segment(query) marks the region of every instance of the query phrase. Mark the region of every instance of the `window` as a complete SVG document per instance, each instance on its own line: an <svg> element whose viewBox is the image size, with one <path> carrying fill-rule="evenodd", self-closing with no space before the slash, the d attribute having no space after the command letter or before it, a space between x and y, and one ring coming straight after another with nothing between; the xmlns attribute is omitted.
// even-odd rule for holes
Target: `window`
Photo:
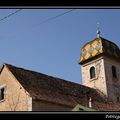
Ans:
<svg viewBox="0 0 120 120"><path fill-rule="evenodd" d="M96 78L95 77L95 67L91 67L90 70L90 79Z"/></svg>
<svg viewBox="0 0 120 120"><path fill-rule="evenodd" d="M115 78L117 78L116 69L116 67L114 66L112 66L112 76Z"/></svg>
<svg viewBox="0 0 120 120"><path fill-rule="evenodd" d="M118 96L117 98L117 102L120 102L120 100Z"/></svg>
<svg viewBox="0 0 120 120"><path fill-rule="evenodd" d="M3 100L4 98L4 88L1 88L0 91L0 100Z"/></svg>

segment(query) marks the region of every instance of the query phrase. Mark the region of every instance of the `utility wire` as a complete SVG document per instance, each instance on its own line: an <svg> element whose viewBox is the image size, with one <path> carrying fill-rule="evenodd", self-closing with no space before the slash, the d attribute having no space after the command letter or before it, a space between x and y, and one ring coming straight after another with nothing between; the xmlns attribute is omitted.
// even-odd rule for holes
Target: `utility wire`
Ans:
<svg viewBox="0 0 120 120"><path fill-rule="evenodd" d="M21 11L23 9L18 9L20 10L17 10L14 12L0 19L0 22L4 20L13 15Z"/></svg>
<svg viewBox="0 0 120 120"><path fill-rule="evenodd" d="M41 22L40 24L42 24L52 20L62 16L73 11L74 10L76 9L72 9L70 10L65 12L57 15L49 18Z"/></svg>

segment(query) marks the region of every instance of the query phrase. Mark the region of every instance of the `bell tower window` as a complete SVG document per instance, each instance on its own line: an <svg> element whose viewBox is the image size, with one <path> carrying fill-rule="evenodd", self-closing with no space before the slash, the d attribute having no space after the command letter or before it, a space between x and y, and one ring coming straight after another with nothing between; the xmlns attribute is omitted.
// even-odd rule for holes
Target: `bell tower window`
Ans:
<svg viewBox="0 0 120 120"><path fill-rule="evenodd" d="M112 76L115 78L117 78L116 67L114 66L112 66Z"/></svg>
<svg viewBox="0 0 120 120"><path fill-rule="evenodd" d="M117 98L117 102L120 102L120 100L118 96Z"/></svg>
<svg viewBox="0 0 120 120"><path fill-rule="evenodd" d="M92 66L90 69L90 79L96 78L95 77L95 67Z"/></svg>

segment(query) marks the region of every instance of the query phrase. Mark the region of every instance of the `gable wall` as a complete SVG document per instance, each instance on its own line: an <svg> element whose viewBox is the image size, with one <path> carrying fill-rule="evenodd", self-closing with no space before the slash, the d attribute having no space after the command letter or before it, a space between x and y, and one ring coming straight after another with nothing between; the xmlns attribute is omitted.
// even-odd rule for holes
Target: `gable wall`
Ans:
<svg viewBox="0 0 120 120"><path fill-rule="evenodd" d="M28 111L32 110L32 99L29 95L25 90L19 83L16 79L8 69L5 65L0 75L0 86L4 85L6 86L5 89L5 93L4 91L5 97L6 98L2 101L0 101L0 111Z"/></svg>

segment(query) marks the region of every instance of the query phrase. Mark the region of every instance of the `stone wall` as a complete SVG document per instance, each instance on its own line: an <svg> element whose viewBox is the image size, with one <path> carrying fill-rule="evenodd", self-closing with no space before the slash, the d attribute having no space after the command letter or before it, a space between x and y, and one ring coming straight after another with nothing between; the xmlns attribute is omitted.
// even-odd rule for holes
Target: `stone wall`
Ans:
<svg viewBox="0 0 120 120"><path fill-rule="evenodd" d="M95 60L92 60L92 61L82 65L81 67L82 69L82 73L83 85L94 88L99 91L102 96L103 92L105 96L107 95L106 80L105 74L104 61L103 57L99 58ZM96 77L94 79L90 79L90 69L93 65L95 67L95 71Z"/></svg>
<svg viewBox="0 0 120 120"><path fill-rule="evenodd" d="M104 58L105 71L106 75L107 88L108 94L108 98L115 102L117 102L117 98L118 96L120 100L120 91L119 93L120 89L120 63L114 60L115 59ZM117 78L113 77L112 70L112 66L115 66L116 70L116 73L117 77L115 77Z"/></svg>
<svg viewBox="0 0 120 120"><path fill-rule="evenodd" d="M120 91L119 93L120 89L120 63L117 61L111 58L105 57L101 57L97 59L84 64L81 66L82 70L83 85L88 86L94 88L102 95L102 93L106 96L108 101L113 102L117 102L117 98L119 102L120 100ZM96 77L94 79L90 79L90 69L93 65L95 68ZM116 70L117 78L114 78L112 74L112 66L115 66L116 68Z"/></svg>
<svg viewBox="0 0 120 120"><path fill-rule="evenodd" d="M32 100L28 93L25 90L16 79L13 75L8 69L5 65L0 75L0 88L4 87L4 99L0 101L0 111L31 111L32 109Z"/></svg>
<svg viewBox="0 0 120 120"><path fill-rule="evenodd" d="M32 109L33 107L32 111L70 111L73 109L71 107L63 105L53 103L46 101L42 101L38 100L40 101L34 100L33 99L32 105Z"/></svg>

